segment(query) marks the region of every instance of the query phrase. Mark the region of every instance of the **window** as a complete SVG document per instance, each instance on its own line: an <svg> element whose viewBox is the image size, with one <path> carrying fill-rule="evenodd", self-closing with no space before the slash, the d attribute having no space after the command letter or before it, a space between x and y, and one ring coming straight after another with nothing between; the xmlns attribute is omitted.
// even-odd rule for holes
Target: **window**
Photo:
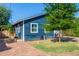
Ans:
<svg viewBox="0 0 79 59"><path fill-rule="evenodd" d="M38 23L31 23L30 30L31 33L38 33Z"/></svg>

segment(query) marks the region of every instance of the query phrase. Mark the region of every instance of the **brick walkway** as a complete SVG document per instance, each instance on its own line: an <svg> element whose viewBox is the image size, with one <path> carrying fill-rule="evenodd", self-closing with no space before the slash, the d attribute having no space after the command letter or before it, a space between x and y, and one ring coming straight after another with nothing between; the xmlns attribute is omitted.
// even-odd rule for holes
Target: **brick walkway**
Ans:
<svg viewBox="0 0 79 59"><path fill-rule="evenodd" d="M19 41L19 42L7 44L7 46L11 48L11 49L0 52L0 56L42 56L40 55L45 56L47 55L47 54L41 51L40 51L33 47L28 44L26 43L28 42L23 42Z"/></svg>

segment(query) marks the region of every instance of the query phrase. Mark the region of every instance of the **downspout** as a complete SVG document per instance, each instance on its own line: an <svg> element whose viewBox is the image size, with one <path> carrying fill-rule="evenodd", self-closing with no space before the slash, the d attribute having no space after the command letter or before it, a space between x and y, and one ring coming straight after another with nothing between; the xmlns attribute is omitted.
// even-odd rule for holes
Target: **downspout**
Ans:
<svg viewBox="0 0 79 59"><path fill-rule="evenodd" d="M23 43L25 41L24 32L24 19L23 22Z"/></svg>

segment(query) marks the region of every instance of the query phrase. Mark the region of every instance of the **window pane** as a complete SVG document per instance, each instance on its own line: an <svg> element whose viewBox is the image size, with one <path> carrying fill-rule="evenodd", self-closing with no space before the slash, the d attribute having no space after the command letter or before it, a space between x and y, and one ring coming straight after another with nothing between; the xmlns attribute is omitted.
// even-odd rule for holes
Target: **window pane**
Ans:
<svg viewBox="0 0 79 59"><path fill-rule="evenodd" d="M37 30L33 28L32 27L32 32L35 32Z"/></svg>
<svg viewBox="0 0 79 59"><path fill-rule="evenodd" d="M32 27L36 28L38 26L36 24L32 24Z"/></svg>
<svg viewBox="0 0 79 59"><path fill-rule="evenodd" d="M31 32L33 33L37 33L38 31L38 24L36 23L32 23L31 26Z"/></svg>

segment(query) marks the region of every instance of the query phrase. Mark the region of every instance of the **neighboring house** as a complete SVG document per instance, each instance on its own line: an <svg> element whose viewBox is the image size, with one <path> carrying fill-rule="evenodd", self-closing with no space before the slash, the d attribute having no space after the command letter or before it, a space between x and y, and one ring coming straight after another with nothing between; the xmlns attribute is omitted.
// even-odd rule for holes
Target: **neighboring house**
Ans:
<svg viewBox="0 0 79 59"><path fill-rule="evenodd" d="M27 40L36 40L43 39L52 38L54 35L52 30L52 32L46 31L44 27L42 26L44 25L46 21L45 16L45 14L38 14L40 15L35 15L27 18L25 19L20 20L13 25L15 30L16 36L24 41Z"/></svg>

